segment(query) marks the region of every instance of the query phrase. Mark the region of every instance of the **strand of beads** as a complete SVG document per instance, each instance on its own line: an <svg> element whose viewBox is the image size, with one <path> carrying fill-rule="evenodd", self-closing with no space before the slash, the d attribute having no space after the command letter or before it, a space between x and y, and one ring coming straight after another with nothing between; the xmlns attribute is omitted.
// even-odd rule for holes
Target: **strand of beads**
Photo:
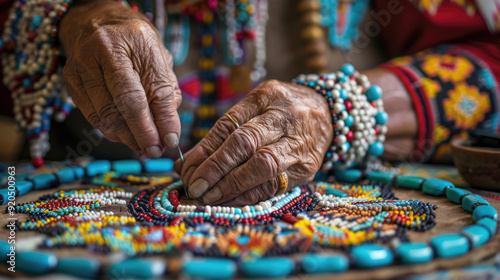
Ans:
<svg viewBox="0 0 500 280"><path fill-rule="evenodd" d="M331 170L333 166L340 168L351 167L357 163L361 163L372 157L377 157L383 153L383 144L387 130L386 124L388 117L384 110L381 98L382 94L381 88L375 85L371 86L366 76L356 71L352 65L346 64L341 67L341 72L317 75L313 74L299 76L292 82L310 87L325 97L329 105L334 133L333 142L326 154L323 166L324 171Z"/></svg>

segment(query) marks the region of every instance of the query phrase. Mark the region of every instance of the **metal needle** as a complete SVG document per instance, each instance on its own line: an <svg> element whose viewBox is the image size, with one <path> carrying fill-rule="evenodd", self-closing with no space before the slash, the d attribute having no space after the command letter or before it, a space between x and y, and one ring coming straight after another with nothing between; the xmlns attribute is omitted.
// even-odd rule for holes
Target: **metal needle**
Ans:
<svg viewBox="0 0 500 280"><path fill-rule="evenodd" d="M178 146L178 149L181 161L184 163L185 162L184 159L182 152L180 148L180 146ZM186 186L184 186L184 190L187 197L190 199Z"/></svg>

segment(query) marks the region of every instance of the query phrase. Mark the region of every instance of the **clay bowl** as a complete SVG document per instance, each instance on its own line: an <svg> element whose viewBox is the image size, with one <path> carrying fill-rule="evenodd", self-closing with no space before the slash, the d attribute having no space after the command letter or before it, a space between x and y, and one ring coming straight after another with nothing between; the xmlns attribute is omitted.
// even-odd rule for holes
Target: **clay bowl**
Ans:
<svg viewBox="0 0 500 280"><path fill-rule="evenodd" d="M482 189L486 189L496 191L500 191L500 148L488 148L471 146L471 142L466 140L456 139L451 144L454 163L461 175L471 186Z"/></svg>

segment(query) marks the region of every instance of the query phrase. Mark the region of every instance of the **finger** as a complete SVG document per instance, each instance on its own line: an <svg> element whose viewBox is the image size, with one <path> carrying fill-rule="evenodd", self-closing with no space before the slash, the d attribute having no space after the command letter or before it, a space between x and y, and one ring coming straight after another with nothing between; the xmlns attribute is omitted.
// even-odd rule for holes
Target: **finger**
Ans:
<svg viewBox="0 0 500 280"><path fill-rule="evenodd" d="M227 206L237 206L252 205L264 200L268 199L274 196L275 192L275 188L276 190L280 184L279 178L277 177L247 191L231 200L224 203L223 204Z"/></svg>
<svg viewBox="0 0 500 280"><path fill-rule="evenodd" d="M257 116L241 126L228 137L226 141L197 168L193 173L189 181L188 188L190 197L196 198L200 197L203 193L218 182L232 170L248 160L262 147L276 142L284 135L283 120L282 115L277 111L269 111L264 114Z"/></svg>
<svg viewBox="0 0 500 280"><path fill-rule="evenodd" d="M189 168L199 166L206 158L215 152L236 128L234 123L226 116L223 116L216 122L214 126L209 132L206 137L199 142L196 146L184 155L185 162L182 165L180 174L183 182L187 184L189 181L190 176L186 176ZM249 96L229 109L228 114L237 121L241 126L254 117L260 114L260 110L258 104L255 100L254 96Z"/></svg>
<svg viewBox="0 0 500 280"><path fill-rule="evenodd" d="M283 138L277 142L259 149L256 154L251 157L248 161L236 168L227 175L202 197L203 202L207 204L218 204L229 200L268 181L272 181L271 188L267 194L274 194L278 190L278 186L273 179L277 177L291 166L299 162L299 158L294 156L294 151L289 138Z"/></svg>
<svg viewBox="0 0 500 280"><path fill-rule="evenodd" d="M103 67L103 71L106 85L113 98L114 104L125 121L140 149L150 157L157 158L162 155L163 145L161 141L149 107L145 92L141 83L139 76L132 66L131 62L128 58L124 57L118 66L113 63L108 63Z"/></svg>
<svg viewBox="0 0 500 280"><path fill-rule="evenodd" d="M92 126L96 127L100 120L95 110L91 100L88 96L80 76L76 74L72 69L71 71L67 65L64 70L64 76L69 93L72 99L75 104Z"/></svg>

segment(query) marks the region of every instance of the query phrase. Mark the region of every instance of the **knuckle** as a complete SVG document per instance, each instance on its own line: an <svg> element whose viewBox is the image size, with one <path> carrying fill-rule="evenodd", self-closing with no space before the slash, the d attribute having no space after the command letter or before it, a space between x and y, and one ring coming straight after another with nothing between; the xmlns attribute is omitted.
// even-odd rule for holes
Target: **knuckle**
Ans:
<svg viewBox="0 0 500 280"><path fill-rule="evenodd" d="M245 155L250 157L254 155L258 147L259 138L257 134L258 134L254 129L249 126L244 126L246 127L241 127L235 131L232 135L235 141L235 147L239 152L243 152Z"/></svg>
<svg viewBox="0 0 500 280"><path fill-rule="evenodd" d="M258 174L264 176L267 178L273 178L278 176L280 168L279 160L277 158L272 152L267 149L260 149L254 156L256 162L256 166Z"/></svg>
<svg viewBox="0 0 500 280"><path fill-rule="evenodd" d="M145 112L147 108L147 104L145 95L141 90L135 89L130 89L132 90L122 92L114 97L114 101L119 112L125 117L133 117L133 115L138 112ZM138 115L134 117L139 117Z"/></svg>

